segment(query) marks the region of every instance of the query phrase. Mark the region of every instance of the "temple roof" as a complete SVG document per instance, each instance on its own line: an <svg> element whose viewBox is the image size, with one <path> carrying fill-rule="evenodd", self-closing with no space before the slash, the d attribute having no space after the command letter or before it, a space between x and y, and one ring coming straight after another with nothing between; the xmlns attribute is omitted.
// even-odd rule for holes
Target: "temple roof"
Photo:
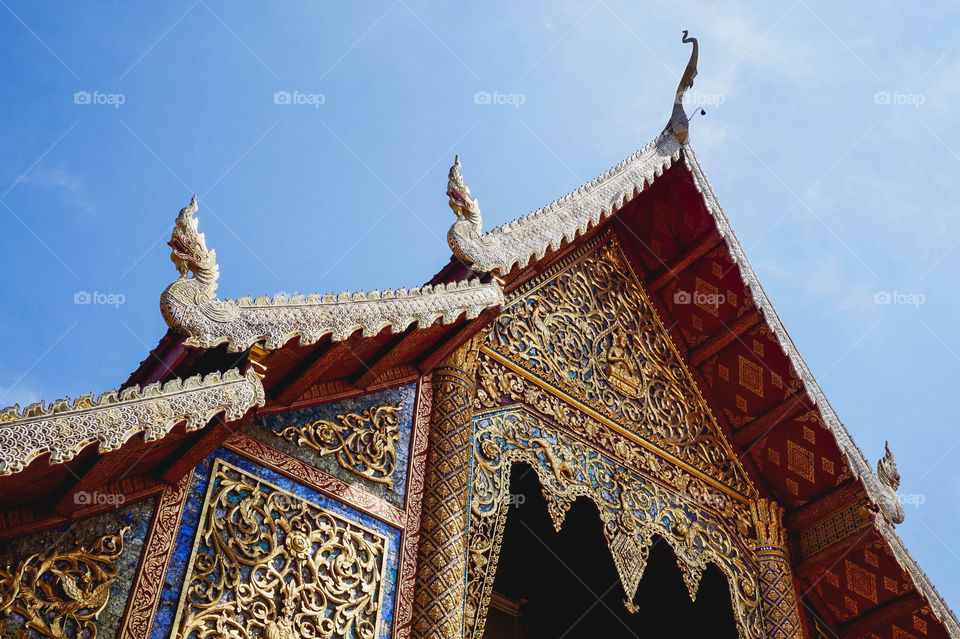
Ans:
<svg viewBox="0 0 960 639"><path fill-rule="evenodd" d="M892 557L924 601L898 610L907 616L927 605L949 635L960 638L960 624L893 529L904 517L896 491L899 480L891 453L881 463L882 477L875 473L833 408L792 340L757 277L691 147L681 98L696 72L694 59L678 89L674 111L666 128L647 145L594 180L540 210L484 233L479 205L463 180L459 159L451 170L447 193L457 218L447 236L456 261L424 287L379 292L229 300L216 299L218 265L196 225L197 200L181 211L170 243L180 276L162 293L161 308L170 331L119 393L51 404L4 411L0 418L1 475L21 473L31 461L48 452L51 464L76 463L68 469L97 467L95 456L124 446L128 457L153 440L166 444L144 460L141 471L160 466L200 440L184 440L188 431L203 427L216 413L234 421L258 404L270 411L366 392L429 372L439 361L490 321L518 287L560 260L587 237L618 219L631 249L630 257L660 316L674 319L671 337L757 482L791 510L787 528L798 537L863 498L873 537L837 541L832 549L798 560L798 576L826 601L821 576L854 551L865 554L869 542ZM704 319L670 297L693 282L738 294L731 307ZM735 358L757 360L769 370L760 372L778 392L761 400L743 398L725 376ZM801 430L812 443L821 427L829 434L803 453L815 462L799 471L788 461L790 471L810 480L800 488L780 462L795 445L786 431ZM847 610L830 608L837 625L852 629L866 617L856 606ZM902 587L894 594L868 602L877 614L903 604L908 593ZM47 474L36 490L46 490L66 476L63 472ZM266 366L265 373L228 371L250 362ZM83 448L99 442L98 453L79 460ZM28 488L34 477L24 477L18 486ZM186 432L173 432L174 425L185 422ZM132 436L144 431L144 442Z"/></svg>

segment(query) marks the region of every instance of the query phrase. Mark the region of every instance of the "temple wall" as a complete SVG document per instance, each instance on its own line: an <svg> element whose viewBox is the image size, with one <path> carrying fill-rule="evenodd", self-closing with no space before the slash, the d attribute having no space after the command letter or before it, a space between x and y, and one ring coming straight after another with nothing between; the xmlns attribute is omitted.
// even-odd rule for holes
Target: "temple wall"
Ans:
<svg viewBox="0 0 960 639"><path fill-rule="evenodd" d="M73 577L72 585L103 596L107 589L95 589L107 580L109 596L98 615L94 609L78 624L70 617L60 625L47 614L47 633L27 629L25 637L165 638L235 631L238 636L259 636L277 639L308 635L376 639L408 636L410 619L431 394L429 379L336 402L249 419L175 485L156 486L153 497L65 526L0 542L0 609L0 635L24 630L24 617L6 605L13 572L34 553L68 552L83 544L91 570ZM76 604L70 597L71 585L55 574L46 578L68 609ZM124 528L122 550L116 553L118 536Z"/></svg>

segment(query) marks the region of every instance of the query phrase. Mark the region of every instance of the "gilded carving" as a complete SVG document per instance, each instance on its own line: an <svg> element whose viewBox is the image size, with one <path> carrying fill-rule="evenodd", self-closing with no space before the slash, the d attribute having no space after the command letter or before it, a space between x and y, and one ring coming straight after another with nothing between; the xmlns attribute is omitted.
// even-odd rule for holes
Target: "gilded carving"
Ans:
<svg viewBox="0 0 960 639"><path fill-rule="evenodd" d="M469 500L471 478L472 416L479 337L474 337L446 359L434 372L432 380L434 392L425 478L412 629L412 636L422 639L463 639Z"/></svg>
<svg viewBox="0 0 960 639"><path fill-rule="evenodd" d="M102 536L90 548L78 542L76 549L33 554L13 568L9 566L0 572L0 613L19 616L26 627L43 636L55 639L95 639L98 631L97 622L110 597L110 589L117 574L115 562L123 551L124 536L129 530L129 526L116 534Z"/></svg>
<svg viewBox="0 0 960 639"><path fill-rule="evenodd" d="M771 639L803 639L803 634L792 572L786 549L786 531L783 525L783 508L773 500L760 497L752 506L752 511L757 548L758 572L766 636Z"/></svg>
<svg viewBox="0 0 960 639"><path fill-rule="evenodd" d="M484 414L475 419L473 489L471 503L471 530L467 609L467 637L481 638L506 517L510 466L517 462L526 462L537 472L555 528L559 529L571 504L581 495L596 503L604 526L604 533L627 596L626 607L633 610L632 600L646 564L647 553L656 536L665 540L673 549L691 594L695 595L700 575L708 564L715 564L728 579L733 609L742 638L764 637L756 572L737 539L739 532L707 509L692 507L685 497L660 486L521 408Z"/></svg>
<svg viewBox="0 0 960 639"><path fill-rule="evenodd" d="M178 639L224 636L240 638L291 639L298 637L343 637L353 639L375 639L379 633L387 544L383 536L217 459L215 463L183 589L176 625Z"/></svg>
<svg viewBox="0 0 960 639"><path fill-rule="evenodd" d="M212 347L225 342L231 352L240 352L262 341L266 349L276 349L297 336L301 345L312 344L330 334L335 342L344 340L357 330L370 337L389 327L396 334L415 324L425 328L438 320L453 324L462 314L471 320L488 308L503 304L503 293L497 283L483 284L475 280L406 289L304 296L286 296L217 300L215 295L219 273L214 250L206 248L204 235L198 231L196 218L197 204L195 196L189 205L180 211L170 242L172 259L180 275L161 295L161 311L169 327L188 336L185 343L190 346Z"/></svg>
<svg viewBox="0 0 960 639"><path fill-rule="evenodd" d="M289 441L295 440L298 445L310 448L322 455L334 455L340 466L372 481L393 487L393 475L396 464L396 452L395 445L399 438L399 414L403 404L399 402L394 405L374 406L357 413L349 413L337 416L337 421L319 419L300 425L289 426L277 434Z"/></svg>
<svg viewBox="0 0 960 639"><path fill-rule="evenodd" d="M655 482L684 496L694 507L705 508L732 522L742 537L749 534L750 508L747 499L706 476L683 468L613 428L607 423L593 418L501 364L487 352L481 351L479 362L478 387L475 404L478 411L502 408L515 408L520 404L556 424L568 435L610 455Z"/></svg>
<svg viewBox="0 0 960 639"><path fill-rule="evenodd" d="M645 293L636 282L613 235L593 246L589 246L530 285L516 291L495 323L488 343L489 347L552 386L700 470L745 494L754 492L743 472Z"/></svg>
<svg viewBox="0 0 960 639"><path fill-rule="evenodd" d="M142 432L145 441L158 441L179 423L186 422L187 432L203 428L217 413L223 413L226 421L238 420L253 406L263 406L264 390L259 376L252 370L243 375L233 368L225 373L213 372L202 378L198 374L185 380L180 379L105 393L94 401L92 394L78 397L71 406L69 398L57 400L45 408L42 402L28 406L21 413L18 405L0 411L0 476L21 472L31 461L48 452L52 463L62 463L71 459L89 444L98 443L101 453L118 449L133 436Z"/></svg>
<svg viewBox="0 0 960 639"><path fill-rule="evenodd" d="M433 392L432 375L426 375L419 381L414 416L407 489L407 518L404 529L396 585L396 608L394 618L394 639L409 639L411 632L411 622L413 613L417 567L417 559L420 537L420 527L429 436L429 427L432 410Z"/></svg>
<svg viewBox="0 0 960 639"><path fill-rule="evenodd" d="M141 639L148 636L153 622L153 618L160 601L169 562L173 552L182 512L190 494L190 487L193 476L191 472L183 476L176 484L167 486L161 494L145 544L137 575L131 590L123 625L118 635L119 639Z"/></svg>

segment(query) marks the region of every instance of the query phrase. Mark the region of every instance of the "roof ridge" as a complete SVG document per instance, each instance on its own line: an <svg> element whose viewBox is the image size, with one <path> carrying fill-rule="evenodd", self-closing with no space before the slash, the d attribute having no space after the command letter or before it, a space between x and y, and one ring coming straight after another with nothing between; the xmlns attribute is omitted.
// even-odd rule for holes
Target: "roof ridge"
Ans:
<svg viewBox="0 0 960 639"><path fill-rule="evenodd" d="M477 232L475 221L459 219L448 230L448 242L454 255L477 272L505 275L515 267L525 268L533 259L539 260L550 250L557 250L566 242L572 241L618 211L646 189L679 159L681 147L673 131L667 128L646 145L596 178L541 208L484 233Z"/></svg>

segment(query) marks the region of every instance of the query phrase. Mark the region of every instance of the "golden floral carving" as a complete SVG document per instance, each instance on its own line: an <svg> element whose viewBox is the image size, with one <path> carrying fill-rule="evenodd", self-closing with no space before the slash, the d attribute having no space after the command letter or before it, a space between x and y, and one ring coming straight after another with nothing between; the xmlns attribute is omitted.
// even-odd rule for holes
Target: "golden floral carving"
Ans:
<svg viewBox="0 0 960 639"><path fill-rule="evenodd" d="M242 639L261 637L268 639L293 639L297 637L333 637L376 639L379 631L387 546L385 537L217 459L213 468L175 625L179 639L224 636Z"/></svg>
<svg viewBox="0 0 960 639"><path fill-rule="evenodd" d="M337 416L337 421L319 419L300 425L289 426L277 435L318 452L321 456L334 455L341 467L372 481L393 487L393 475L396 465L396 454L395 445L399 438L399 413L402 408L402 401L392 405L374 406L357 413L349 413Z"/></svg>
<svg viewBox="0 0 960 639"><path fill-rule="evenodd" d="M487 346L549 385L583 402L586 406L745 495L754 492L655 311L628 266L615 237L611 234L562 262L541 277L513 293L503 313L497 318Z"/></svg>
<svg viewBox="0 0 960 639"><path fill-rule="evenodd" d="M78 638L95 639L98 631L97 620L109 601L110 590L117 573L116 561L123 552L123 539L129 530L126 526L119 534L103 536L89 548L80 543L72 550L33 554L14 568L8 567L0 572L0 611L6 615L15 614L22 618L26 627L43 636L58 639Z"/></svg>
<svg viewBox="0 0 960 639"><path fill-rule="evenodd" d="M565 432L611 455L657 483L686 495L695 506L710 508L733 523L742 536L747 537L751 514L748 499L695 469L687 470L671 460L619 432L603 421L595 419L503 365L485 352L481 352L479 363L478 387L475 408L484 411L521 404L562 427Z"/></svg>
<svg viewBox="0 0 960 639"><path fill-rule="evenodd" d="M664 539L673 549L692 598L695 594L702 573L709 563L716 565L727 578L739 633L744 639L764 637L757 576L746 552L737 541L740 531L706 507L692 506L689 496L666 489L521 408L485 414L475 419L473 491L472 495L466 617L469 638L481 638L499 553L508 501L510 466L525 461L537 473L555 528L559 530L572 503L581 495L595 502L604 525L604 533L627 596L625 604L629 610L655 536Z"/></svg>

